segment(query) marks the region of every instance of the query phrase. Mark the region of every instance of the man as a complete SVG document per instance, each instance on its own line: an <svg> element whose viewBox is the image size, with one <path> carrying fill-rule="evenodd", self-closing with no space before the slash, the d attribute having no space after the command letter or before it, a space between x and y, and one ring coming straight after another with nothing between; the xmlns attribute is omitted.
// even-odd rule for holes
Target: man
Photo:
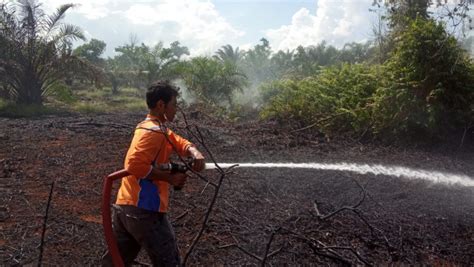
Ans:
<svg viewBox="0 0 474 267"><path fill-rule="evenodd" d="M182 156L190 156L194 158L193 168L196 172L204 169L205 164L203 155L198 151L194 145L165 127L164 122L173 122L177 108L177 99L178 93L174 86L165 81L158 81L148 88L146 95L146 99L149 112L145 120L138 125L125 159L125 168L131 175L123 178L121 184L114 207L113 225L118 244L119 250L125 265L130 265L136 257L142 247L146 250L154 266L180 266L180 258L173 229L166 216L168 210L169 192L170 185L181 187L186 183L186 173L170 173L169 171L160 169L160 165L167 163L172 152L176 152ZM112 260L109 252L103 258L103 266L112 266Z"/></svg>

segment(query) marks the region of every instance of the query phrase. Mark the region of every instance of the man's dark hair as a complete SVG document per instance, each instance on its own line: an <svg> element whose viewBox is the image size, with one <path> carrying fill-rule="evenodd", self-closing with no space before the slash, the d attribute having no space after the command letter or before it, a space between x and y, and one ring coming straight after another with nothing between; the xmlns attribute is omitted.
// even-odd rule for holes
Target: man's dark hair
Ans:
<svg viewBox="0 0 474 267"><path fill-rule="evenodd" d="M177 97L178 95L178 88L172 85L169 81L160 80L155 82L147 89L146 98L146 100L148 108L151 109L155 108L156 106L157 101L161 100L166 104L171 101L172 97Z"/></svg>

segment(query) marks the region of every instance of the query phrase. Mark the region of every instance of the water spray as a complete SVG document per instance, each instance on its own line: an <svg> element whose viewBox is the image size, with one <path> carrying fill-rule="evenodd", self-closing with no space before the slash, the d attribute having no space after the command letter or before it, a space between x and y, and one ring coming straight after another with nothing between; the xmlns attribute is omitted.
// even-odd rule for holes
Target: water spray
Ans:
<svg viewBox="0 0 474 267"><path fill-rule="evenodd" d="M221 168L226 168L237 165L240 168L275 168L308 169L329 170L351 172L361 174L386 175L387 176L401 177L409 179L421 179L436 183L441 183L449 185L457 184L468 187L474 187L474 178L461 174L456 174L425 170L421 169L415 169L399 166L391 166L376 164L365 164L347 163L343 162L341 163L216 163ZM215 169L218 167L213 163L206 163L206 169Z"/></svg>

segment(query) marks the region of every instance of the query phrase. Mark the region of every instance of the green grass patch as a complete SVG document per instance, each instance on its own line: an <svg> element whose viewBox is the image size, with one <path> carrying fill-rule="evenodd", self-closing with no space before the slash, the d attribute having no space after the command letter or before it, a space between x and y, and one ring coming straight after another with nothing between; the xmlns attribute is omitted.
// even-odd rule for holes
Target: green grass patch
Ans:
<svg viewBox="0 0 474 267"><path fill-rule="evenodd" d="M81 102L71 106L72 110L76 112L88 114L101 113L106 113L111 111L106 107L108 106L98 103L94 103L92 102L86 103Z"/></svg>
<svg viewBox="0 0 474 267"><path fill-rule="evenodd" d="M0 116L3 117L19 118L24 117L36 117L46 115L60 114L64 114L65 110L63 108L59 107L43 105L44 106L38 105L30 105L18 104L10 102L0 99Z"/></svg>
<svg viewBox="0 0 474 267"><path fill-rule="evenodd" d="M85 89L79 90L75 90L74 92L80 101L87 101L92 100L103 99L109 95L111 95L111 91L106 88L103 89L89 89L83 90Z"/></svg>
<svg viewBox="0 0 474 267"><path fill-rule="evenodd" d="M22 105L0 99L0 116L5 117L36 117L44 115L59 115L70 112L75 112L87 114L113 113L122 112L147 112L146 102L143 90L132 88L121 88L118 94L113 94L110 87L105 87L101 89L71 89L65 85L59 84L53 88L45 99L43 105Z"/></svg>
<svg viewBox="0 0 474 267"><path fill-rule="evenodd" d="M146 113L147 109L145 98L140 90L133 88L121 88L118 94L113 94L110 87L104 87L103 89L87 90L83 90L77 91L77 96L79 100L71 105L71 109L77 112L84 113L98 113L121 112L138 112L142 111Z"/></svg>

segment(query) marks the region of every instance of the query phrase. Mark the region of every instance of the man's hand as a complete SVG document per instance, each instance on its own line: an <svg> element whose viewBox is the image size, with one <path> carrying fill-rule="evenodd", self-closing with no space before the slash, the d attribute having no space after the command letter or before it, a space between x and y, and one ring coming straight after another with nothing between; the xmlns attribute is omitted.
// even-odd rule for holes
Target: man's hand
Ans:
<svg viewBox="0 0 474 267"><path fill-rule="evenodd" d="M168 182L172 185L178 187L183 187L185 184L187 180L187 175L184 173L173 173L169 175L169 180Z"/></svg>
<svg viewBox="0 0 474 267"><path fill-rule="evenodd" d="M193 166L192 166L194 171L200 172L201 171L205 168L205 159L201 152L195 148L197 147L192 146L188 149L189 154L194 158Z"/></svg>

